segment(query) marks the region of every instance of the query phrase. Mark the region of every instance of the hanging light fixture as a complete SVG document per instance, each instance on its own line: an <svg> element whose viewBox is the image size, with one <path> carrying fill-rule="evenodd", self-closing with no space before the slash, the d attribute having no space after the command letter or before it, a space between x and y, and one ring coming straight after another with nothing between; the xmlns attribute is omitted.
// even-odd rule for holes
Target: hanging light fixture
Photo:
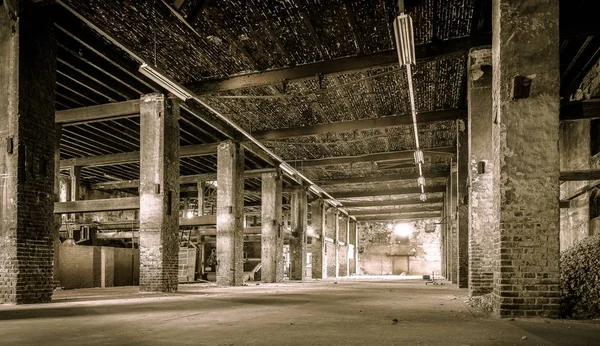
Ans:
<svg viewBox="0 0 600 346"><path fill-rule="evenodd" d="M400 67L406 67L410 104L415 142L416 149L414 155L415 165L417 165L419 177L417 181L421 189L420 200L424 202L427 198L424 191L425 181L422 166L424 163L424 156L423 152L420 148L417 123L417 115L415 103L414 90L412 76L412 65L416 64L416 60L412 18L405 13L401 13L394 21L394 30L398 57Z"/></svg>

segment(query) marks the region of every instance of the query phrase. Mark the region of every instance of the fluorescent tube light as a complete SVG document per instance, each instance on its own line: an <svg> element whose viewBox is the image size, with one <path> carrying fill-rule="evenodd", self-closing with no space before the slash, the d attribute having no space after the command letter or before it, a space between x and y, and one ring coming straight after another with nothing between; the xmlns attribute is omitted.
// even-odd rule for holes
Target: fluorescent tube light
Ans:
<svg viewBox="0 0 600 346"><path fill-rule="evenodd" d="M155 67L151 66L144 62L139 68L139 72L146 76L177 97L184 101L192 98L193 96L191 93L175 81L169 78Z"/></svg>

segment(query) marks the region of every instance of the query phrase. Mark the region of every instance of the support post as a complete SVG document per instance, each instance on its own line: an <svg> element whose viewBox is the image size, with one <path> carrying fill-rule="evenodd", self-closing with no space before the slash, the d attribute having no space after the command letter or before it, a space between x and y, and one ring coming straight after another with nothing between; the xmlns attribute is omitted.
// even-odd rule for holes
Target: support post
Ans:
<svg viewBox="0 0 600 346"><path fill-rule="evenodd" d="M44 4L32 1L5 1L0 8L0 141L0 249L0 303L22 304L51 302L53 288L54 218L53 214L55 167L55 128L56 42L53 36L53 4Z"/></svg>
<svg viewBox="0 0 600 346"><path fill-rule="evenodd" d="M451 175L450 195L451 199L450 203L451 209L451 221L452 219L451 238L452 240L450 244L451 248L451 281L453 284L457 284L458 274L458 258L459 254L458 249L459 245L458 236L458 219L457 215L458 189L458 165L456 162L452 168Z"/></svg>
<svg viewBox="0 0 600 346"><path fill-rule="evenodd" d="M155 93L141 96L140 113L140 183L139 193L140 199L140 291L172 292L177 290L178 281L179 221L179 125L177 120L179 116L179 106L177 102L161 94Z"/></svg>
<svg viewBox="0 0 600 346"><path fill-rule="evenodd" d="M457 203L458 208L457 212L458 220L457 224L458 228L457 235L458 266L457 281L459 288L468 288L468 268L469 264L468 245L468 236L469 230L468 225L469 211L468 188L469 165L468 146L468 135L467 124L462 120L457 120L457 163L458 167L457 169L458 199Z"/></svg>
<svg viewBox="0 0 600 346"><path fill-rule="evenodd" d="M244 182L243 178L244 164L244 150L240 143L229 140L219 143L217 157L217 237L217 284L227 286L243 286L243 207L244 203L243 194Z"/></svg>
<svg viewBox="0 0 600 346"><path fill-rule="evenodd" d="M320 235L318 239L314 238L311 243L312 263L312 279L321 279L326 278L326 270L325 245L324 234L325 236L324 227L324 200L320 198L312 202L311 207L311 225L316 235Z"/></svg>
<svg viewBox="0 0 600 346"><path fill-rule="evenodd" d="M351 219L348 217L346 217L345 228L344 232L345 234L346 251L345 258L346 261L345 266L346 267L345 276L348 277L350 276L350 260L351 254L350 239L350 225Z"/></svg>
<svg viewBox="0 0 600 346"><path fill-rule="evenodd" d="M361 274L359 257L359 236L358 221L354 221L353 226L354 232L353 232L355 239L355 245L354 250L355 252L354 257L355 265L355 269L354 273L358 275L360 275Z"/></svg>
<svg viewBox="0 0 600 346"><path fill-rule="evenodd" d="M499 231L494 241L497 246L493 296L495 313L502 317L554 317L558 316L560 295L559 282L559 155L558 146L560 97L559 32L559 1L529 0L525 2L508 0L494 0L492 6L493 28L493 116L494 122L492 132L494 153L495 185L499 187L499 193L495 194L499 209L497 224Z"/></svg>
<svg viewBox="0 0 600 346"><path fill-rule="evenodd" d="M340 253L339 255L340 249L339 239L340 237L340 218L339 211L336 207L334 211L335 219L334 217L335 222L334 227L335 236L334 240L335 244L335 278L339 277L340 273Z"/></svg>
<svg viewBox="0 0 600 346"><path fill-rule="evenodd" d="M291 269L290 279L295 280L304 280L306 275L306 256L307 236L306 232L307 224L307 192L305 186L296 186L292 189L291 196L291 227L292 235L290 238L290 261Z"/></svg>
<svg viewBox="0 0 600 346"><path fill-rule="evenodd" d="M198 216L202 216L204 215L205 201L205 192L206 186L204 181L198 181L197 184L198 194L197 199L198 197L197 207L198 205Z"/></svg>
<svg viewBox="0 0 600 346"><path fill-rule="evenodd" d="M469 235L469 275L468 279L469 295L476 296L492 293L494 278L494 242L490 240L495 238L495 211L494 194L496 190L493 181L493 171L492 126L493 122L492 109L492 60L490 47L473 48L469 53L468 70L468 129L469 165L469 215L468 219Z"/></svg>
<svg viewBox="0 0 600 346"><path fill-rule="evenodd" d="M271 283L283 281L284 272L283 243L284 239L282 229L282 182L280 172L262 173L262 191L261 230L261 261L262 265L261 272L261 281Z"/></svg>

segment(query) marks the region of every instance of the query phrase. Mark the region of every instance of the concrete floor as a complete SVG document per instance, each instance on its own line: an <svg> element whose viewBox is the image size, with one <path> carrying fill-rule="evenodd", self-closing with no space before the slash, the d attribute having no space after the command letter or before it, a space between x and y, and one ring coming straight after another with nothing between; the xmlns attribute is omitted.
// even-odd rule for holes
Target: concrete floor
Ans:
<svg viewBox="0 0 600 346"><path fill-rule="evenodd" d="M208 284L184 284L176 294L139 294L136 287L58 291L53 304L18 306L0 305L0 345L129 345L133 344L154 345L418 345L600 345L600 321L504 320L486 317L466 307L464 303L466 291L447 284L442 286L426 286L422 280L378 277L321 281L317 282L249 285L244 287L223 288Z"/></svg>

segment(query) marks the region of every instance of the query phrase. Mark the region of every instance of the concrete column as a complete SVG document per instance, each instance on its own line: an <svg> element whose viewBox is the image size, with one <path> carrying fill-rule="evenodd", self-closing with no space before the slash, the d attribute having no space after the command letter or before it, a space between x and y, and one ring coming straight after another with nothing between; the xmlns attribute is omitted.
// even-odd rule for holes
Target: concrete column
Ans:
<svg viewBox="0 0 600 346"><path fill-rule="evenodd" d="M197 184L198 194L197 199L198 197L198 216L203 216L204 214L205 200L205 192L206 186L204 181L198 181Z"/></svg>
<svg viewBox="0 0 600 346"><path fill-rule="evenodd" d="M261 281L266 282L280 282L283 280L284 272L283 243L284 239L282 229L282 182L280 172L262 173L262 195L261 226L261 261L262 265L261 272Z"/></svg>
<svg viewBox="0 0 600 346"><path fill-rule="evenodd" d="M238 143L228 140L219 144L217 155L218 160L217 175L217 238L216 242L217 248L217 284L227 286L241 286L243 282L243 209L244 202L243 198L244 184L243 174L244 168L244 151L242 146Z"/></svg>
<svg viewBox="0 0 600 346"><path fill-rule="evenodd" d="M336 222L335 220L337 216L335 212L335 208L324 206L325 223L325 227L324 232L326 238L324 246L325 246L325 260L324 260L326 267L325 271L326 277L334 277L336 265L335 264L336 253L335 248L337 246L335 243L335 226Z"/></svg>
<svg viewBox="0 0 600 346"><path fill-rule="evenodd" d="M54 202L61 202L61 187L60 164L56 164L60 162L60 142L62 135L62 125L56 123L55 128L54 153ZM60 240L60 228L62 224L62 215L58 214L54 214L54 226L53 241L54 245L53 270L53 278L55 287L60 283L60 264L59 247L61 243Z"/></svg>
<svg viewBox="0 0 600 346"><path fill-rule="evenodd" d="M351 252L350 243L350 223L351 221L349 217L346 218L345 227L346 225L345 232L346 253L345 260L346 260L345 267L346 267L345 276L350 276L351 269L350 266L350 257Z"/></svg>
<svg viewBox="0 0 600 346"><path fill-rule="evenodd" d="M354 251L355 251L354 257L355 265L355 269L354 273L357 274L361 274L360 268L359 253L359 231L357 226L357 222L356 220L353 224L355 243Z"/></svg>
<svg viewBox="0 0 600 346"><path fill-rule="evenodd" d="M558 315L560 294L559 285L559 154L558 150L559 128L559 1L531 0L525 2L508 0L495 0L492 5L493 21L493 98L494 122L492 132L496 175L493 182L501 188L495 199L500 207L498 220L499 234L494 240L497 245L493 296L495 313L500 316L548 316L553 317Z"/></svg>
<svg viewBox="0 0 600 346"><path fill-rule="evenodd" d="M468 244L469 225L468 221L469 217L468 182L469 172L470 168L469 164L468 147L468 136L467 123L462 120L457 120L457 161L458 165L457 176L457 186L458 199L457 203L458 229L457 235L458 247L458 259L457 264L458 266L457 281L459 288L468 288L468 269L469 265Z"/></svg>
<svg viewBox="0 0 600 346"><path fill-rule="evenodd" d="M452 240L450 244L451 248L451 269L451 282L457 285L458 273L458 267L459 253L458 249L459 245L458 234L458 220L457 213L458 191L458 167L456 162L452 168L451 175L450 197L451 197L450 205L451 209L451 238Z"/></svg>
<svg viewBox="0 0 600 346"><path fill-rule="evenodd" d="M142 96L140 106L140 185L139 189L140 203L140 291L147 291L172 292L177 290L178 280L177 276L178 266L179 238L179 127L177 119L179 118L179 107L177 103L164 95L155 93Z"/></svg>
<svg viewBox="0 0 600 346"><path fill-rule="evenodd" d="M53 29L51 4L46 5L27 1L5 1L0 10L0 138L2 142L0 152L0 228L0 303L42 303L51 301L53 286L53 259L54 217L53 213L55 166L55 138L54 109L56 70L56 43L53 37Z"/></svg>
<svg viewBox="0 0 600 346"><path fill-rule="evenodd" d="M292 235L289 242L290 250L290 280L304 280L306 275L307 243L307 236L306 232L307 224L307 192L305 187L301 186L296 186L292 189L291 196L291 227Z"/></svg>
<svg viewBox="0 0 600 346"><path fill-rule="evenodd" d="M468 69L468 124L469 148L470 182L468 207L469 211L468 223L469 231L469 275L468 279L469 295L474 296L487 294L492 292L493 286L494 259L495 219L493 211L495 207L494 200L493 172L492 127L493 120L492 113L492 60L490 47L472 49L469 54Z"/></svg>
<svg viewBox="0 0 600 346"><path fill-rule="evenodd" d="M340 238L340 218L339 211L336 207L333 214L335 215L334 222L335 222L334 226L335 238L334 236L335 254L335 278L339 277L340 273L340 253L339 255L340 250L340 246L339 242Z"/></svg>
<svg viewBox="0 0 600 346"><path fill-rule="evenodd" d="M311 246L312 254L312 279L321 279L326 278L327 272L327 263L325 255L325 243L324 239L325 235L324 219L325 221L324 208L324 200L319 198L311 203L311 225L315 233L321 237L319 239L313 238Z"/></svg>

